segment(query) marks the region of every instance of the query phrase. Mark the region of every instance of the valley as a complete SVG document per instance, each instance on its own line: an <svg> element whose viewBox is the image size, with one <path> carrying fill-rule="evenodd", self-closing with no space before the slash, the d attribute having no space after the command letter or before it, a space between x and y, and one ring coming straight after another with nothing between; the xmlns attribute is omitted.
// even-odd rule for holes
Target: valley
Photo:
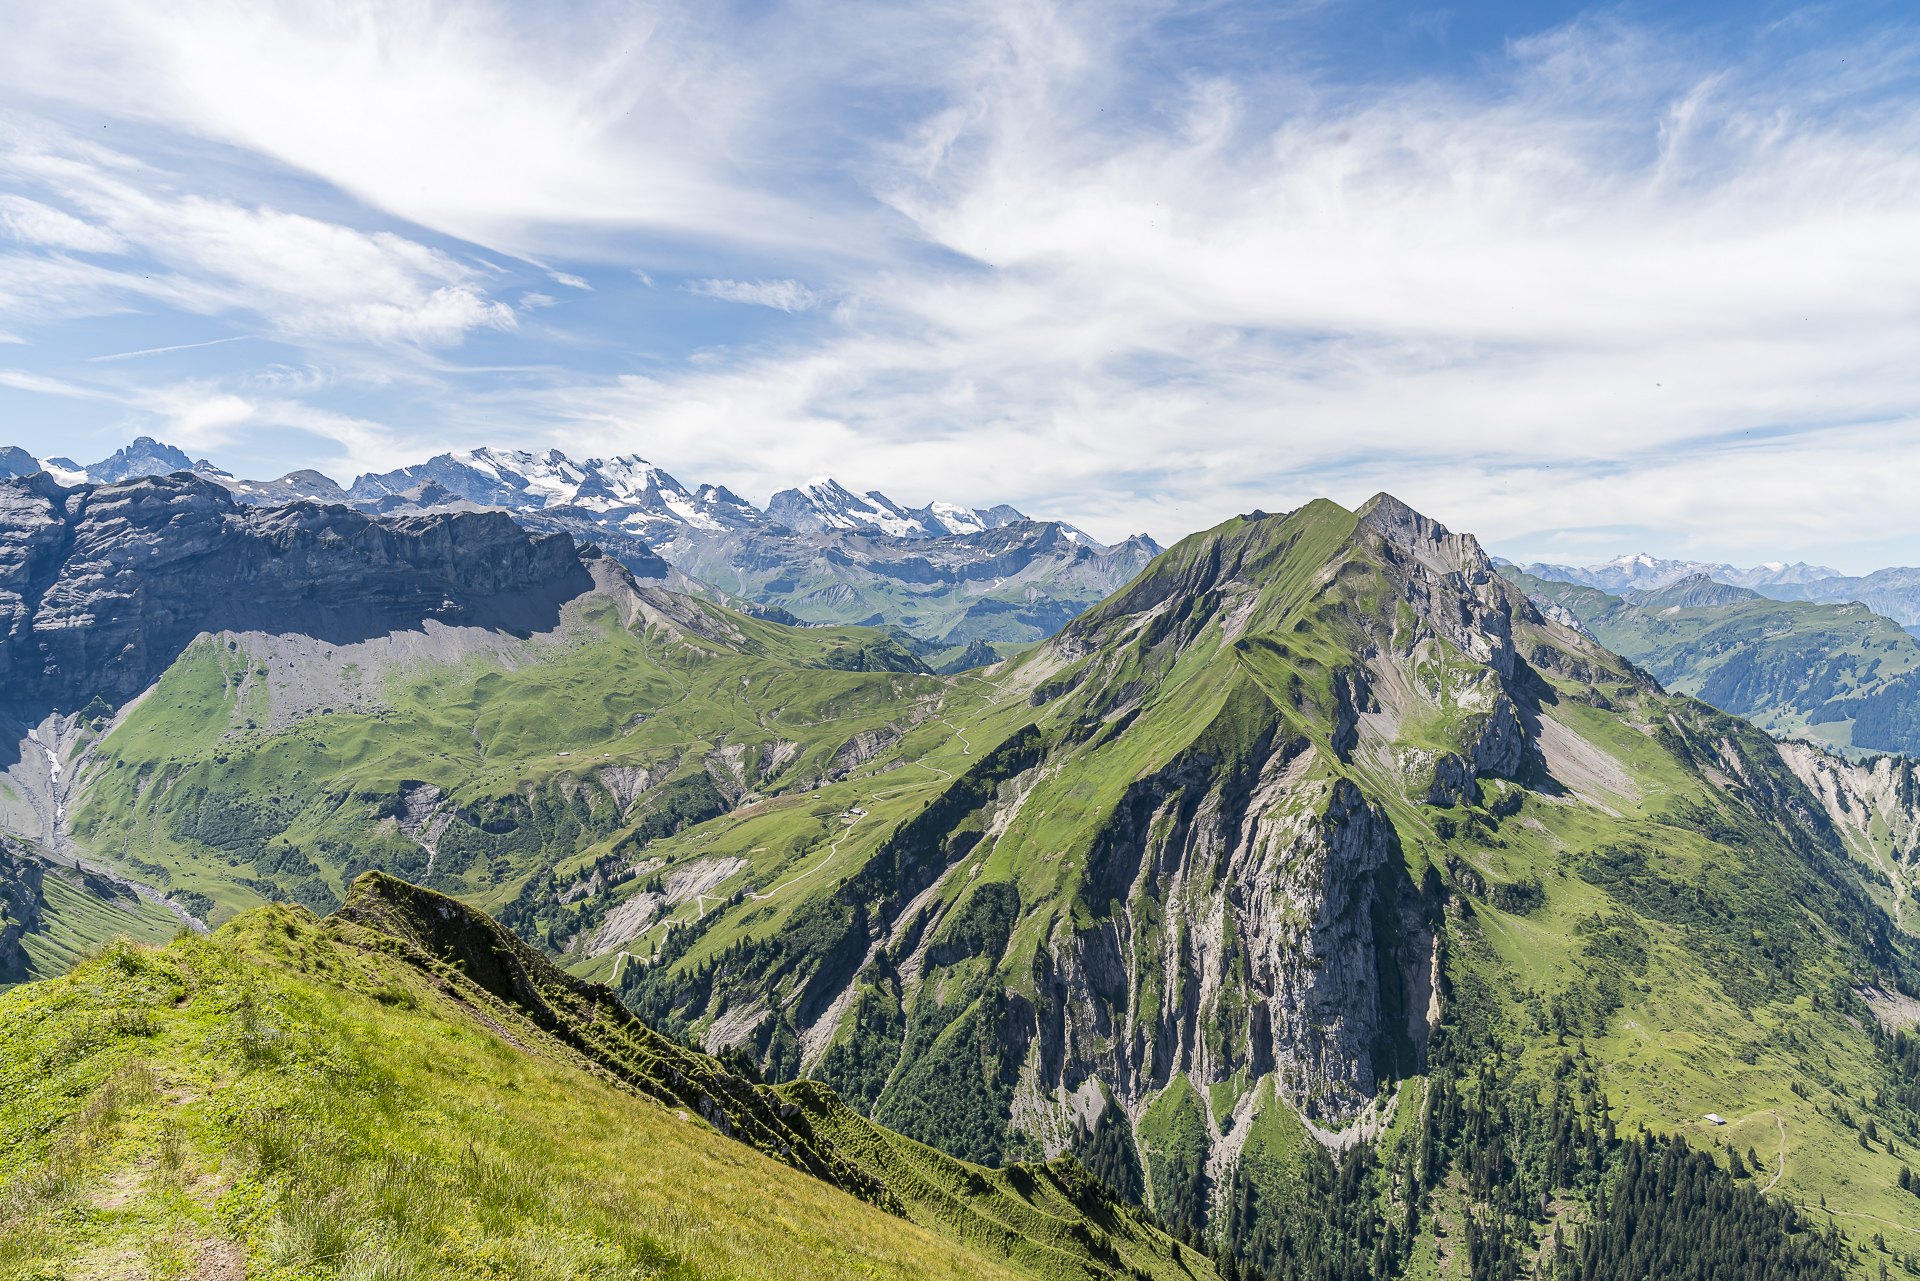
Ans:
<svg viewBox="0 0 1920 1281"><path fill-rule="evenodd" d="M1920 1137L1913 770L1904 758L1855 763L1773 738L1607 648L1570 598L1558 623L1462 535L1391 499L1245 515L1183 540L1046 639L992 665L942 676L879 628L789 626L662 587L564 534L509 534L485 511L372 517L311 505L257 511L174 476L40 496L69 531L11 564L14 753L4 793L18 987L7 1001L97 1000L150 1012L154 1033L71 1033L82 1095L140 1056L163 1075L159 1094L300 1090L299 1062L199 1052L239 1008L217 974L257 964L279 1027L321 1029L421 1108L469 1119L502 1084L463 1084L465 1104L395 1056L445 1023L487 1083L540 1067L544 1099L572 1098L603 1070L646 1095L655 1059L767 1091L809 1116L816 1192L766 1175L767 1196L874 1203L937 1237L901 1275L939 1275L945 1257L1030 1275L1488 1276L1633 1274L1627 1212L1702 1251L1744 1251L1784 1277L1920 1267L1920 1199L1900 1182ZM213 597L168 616L170 642L137 656L87 638L117 615L78 603L94 537L146 543L180 576L201 556L251 557L257 527L315 567L360 566L350 610L310 605L288 626ZM144 1102L125 1121L18 1122L15 1159L49 1162L87 1137L70 1195L138 1159L140 1127L183 1124L197 1137L181 1168L321 1173L260 1163L258 1139ZM267 1259L300 1257L294 1200L267 1198L257 1228L193 1229ZM747 1258L700 1253L683 1218L653 1231L662 1272L755 1275ZM720 1149L788 1170L797 1138L702 1114ZM477 537L524 540L523 579L481 583L454 549ZM503 1251L553 1217L535 1197L518 1220L436 1201ZM130 891L57 874L79 857L214 929L205 940ZM360 1247L429 1267L429 1238L370 1222ZM613 1096L619 1134L666 1134L675 1107ZM143 506L202 513L202 550L168 559L180 521L136 519ZM606 1225L575 1246L636 1264L653 1248ZM371 1174L340 1166L326 1186L373 1197ZM1679 1178L1714 1190L1696 1211L1660 1190ZM119 619L156 595L119 577ZM770 1200L742 1242L783 1220ZM1033 1244L1072 1238L1073 1263Z"/></svg>
<svg viewBox="0 0 1920 1281"><path fill-rule="evenodd" d="M1613 596L1593 587L1545 581L1508 568L1502 571L1540 604L1654 675L1663 685L1750 720L1777 737L1798 737L1860 757L1876 752L1920 755L1920 642L1901 624L1858 601L1824 604L1769 599L1754 590L1728 585L1697 575L1659 587Z"/></svg>

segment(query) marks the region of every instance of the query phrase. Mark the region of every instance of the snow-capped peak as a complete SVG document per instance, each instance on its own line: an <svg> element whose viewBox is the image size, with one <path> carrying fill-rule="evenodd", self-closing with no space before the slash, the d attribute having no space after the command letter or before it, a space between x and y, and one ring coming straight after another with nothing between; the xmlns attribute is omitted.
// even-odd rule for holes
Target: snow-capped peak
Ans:
<svg viewBox="0 0 1920 1281"><path fill-rule="evenodd" d="M989 527L978 512L943 501L934 501L923 510L938 524L952 534L967 534L983 532Z"/></svg>
<svg viewBox="0 0 1920 1281"><path fill-rule="evenodd" d="M878 491L872 491L864 497L855 495L829 476L812 481L800 488L783 490L773 496L767 508L769 516L793 529L807 531L844 530L871 530L906 538L925 538L933 535L904 510Z"/></svg>

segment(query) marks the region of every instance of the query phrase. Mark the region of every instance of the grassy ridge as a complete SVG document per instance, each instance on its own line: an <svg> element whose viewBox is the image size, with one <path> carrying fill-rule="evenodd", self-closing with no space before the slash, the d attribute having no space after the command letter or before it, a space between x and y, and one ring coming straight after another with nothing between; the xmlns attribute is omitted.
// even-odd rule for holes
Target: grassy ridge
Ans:
<svg viewBox="0 0 1920 1281"><path fill-rule="evenodd" d="M1 1186L0 1275L65 1275L67 1269L133 1266L154 1277L183 1276L223 1259L263 1276L677 1277L835 1276L938 1277L1212 1277L1211 1266L1132 1216L1070 1164L988 1173L909 1143L847 1113L827 1090L801 1085L782 1094L731 1077L712 1060L661 1040L485 919L442 897L369 876L357 885L344 916L322 922L298 907L259 908L207 938L185 935L159 951L122 939L63 978L22 986L0 998L0 1166L9 1172Z"/></svg>
<svg viewBox="0 0 1920 1281"><path fill-rule="evenodd" d="M949 679L797 666L812 637L747 620L728 644L625 628L598 605L582 611L572 641L532 663L479 660L412 671L381 715L317 717L270 737L191 740L195 702L244 701L218 648L152 715L177 717L181 735L141 738L144 763L105 764L145 705L97 752L108 837L131 806L155 847L267 886L346 893L350 858L389 848L467 904L488 905L584 978L609 981L648 1023L739 1052L729 1071L641 1034L608 1000L503 933L456 965L431 921L336 923L332 945L400 958L352 929L406 941L412 964L524 1043L549 1039L608 1080L644 1090L668 1064L692 1083L668 1104L697 1118L716 1113L764 1151L928 1225L1031 1271L1109 1266L1107 1248L1148 1269L1185 1262L1170 1249L1126 1255L1130 1215L1090 1209L1068 1169L968 1167L911 1140L994 1164L1082 1148L1181 1230L1225 1242L1265 1269L1289 1258L1441 1279L1490 1276L1482 1246L1510 1264L1600 1208L1594 1181L1636 1159L1627 1139L1592 1140L1608 1122L1709 1148L1728 1187L1829 1204L1837 1224L1883 1232L1894 1252L1920 1254L1920 1202L1897 1181L1920 1142L1920 1109L1873 1024L1899 1003L1857 994L1920 981L1912 942L1894 926L1908 873L1850 859L1823 806L1752 727L1655 685L1611 653L1537 619L1498 578L1469 585L1423 570L1353 513L1319 502L1283 518L1240 519L1186 541L1061 639L988 675ZM1372 1087L1255 1064L1251 975L1296 956L1318 894L1371 902L1355 1006L1380 992ZM1303 908L1256 955L1231 935L1253 894L1279 894L1190 833L1259 792L1247 854L1304 885ZM1260 861L1363 810L1385 865L1349 882ZM1072 1080L1109 1100L1099 1134L1075 1137L1073 1108L1045 1072L1048 1034L1105 1003ZM460 798L466 861L408 853L403 787L428 782ZM1442 765L1473 753L1502 714L1525 722L1542 753L1434 799ZM243 871L200 837L247 840L210 785L238 765L235 789L275 809ZM1077 1007L1061 1009L1056 967L1120 939ZM1486 632L1448 630L1470 615L1512 624L1513 675L1495 676ZM876 1128L809 1086L749 1087L753 1065L781 1079L809 1072L901 1137ZM608 816L611 768L648 768L651 791ZM699 798L729 779L764 796L708 817ZM501 955L534 979L534 997L481 974ZM1422 1064L1406 1020L1436 1006L1442 1018ZM1340 1153L1326 1153L1308 1123L1349 1125ZM1438 965L1435 1006L1403 980ZM609 949L589 941L618 918L637 925ZM1579 1160L1547 1130L1577 1117ZM1847 1247L1847 1265L1867 1274L1886 1254ZM180 835L194 789L199 836Z"/></svg>

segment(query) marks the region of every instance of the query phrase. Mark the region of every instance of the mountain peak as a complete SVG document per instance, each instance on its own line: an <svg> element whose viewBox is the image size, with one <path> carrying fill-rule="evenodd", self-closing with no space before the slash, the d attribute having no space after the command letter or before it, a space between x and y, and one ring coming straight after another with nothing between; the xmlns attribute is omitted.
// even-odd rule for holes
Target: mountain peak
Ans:
<svg viewBox="0 0 1920 1281"><path fill-rule="evenodd" d="M1030 518L1006 503L987 509L972 509L938 499L918 509L908 509L877 490L870 490L863 496L855 495L831 477L820 477L774 494L767 507L768 517L801 532L876 532L914 540L980 533ZM1061 527L1076 542L1096 547L1102 545L1071 525Z"/></svg>
<svg viewBox="0 0 1920 1281"><path fill-rule="evenodd" d="M150 475L161 475L193 470L195 464L182 450L147 436L136 437L131 444L108 457L85 468L88 477L95 483L109 483Z"/></svg>
<svg viewBox="0 0 1920 1281"><path fill-rule="evenodd" d="M1750 588L1722 583L1703 573L1696 573L1658 588L1625 592L1622 599L1630 605L1645 608L1700 608L1736 604L1765 599L1762 594Z"/></svg>
<svg viewBox="0 0 1920 1281"><path fill-rule="evenodd" d="M1449 573L1472 569L1488 570L1492 566L1472 534L1453 534L1443 525L1420 513L1390 494L1381 491L1364 503L1355 514L1361 523L1373 529L1390 542L1411 552L1423 564L1438 573Z"/></svg>

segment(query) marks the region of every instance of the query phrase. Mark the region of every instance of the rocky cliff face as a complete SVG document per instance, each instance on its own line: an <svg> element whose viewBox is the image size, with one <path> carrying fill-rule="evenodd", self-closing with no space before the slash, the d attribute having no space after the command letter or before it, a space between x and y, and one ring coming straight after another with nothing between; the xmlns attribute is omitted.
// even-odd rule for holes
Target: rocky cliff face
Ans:
<svg viewBox="0 0 1920 1281"><path fill-rule="evenodd" d="M45 903L42 889L44 870L39 861L4 838L0 838L0 985L22 981L30 976L30 961L22 944L24 935L40 928Z"/></svg>
<svg viewBox="0 0 1920 1281"><path fill-rule="evenodd" d="M1852 762L1827 753L1805 742L1790 741L1777 743L1779 756L1822 804L1826 816L1860 860L1883 871L1892 872L1891 864L1912 863L1920 854L1920 787L1916 787L1915 766L1911 760L1883 756L1868 762Z"/></svg>
<svg viewBox="0 0 1920 1281"><path fill-rule="evenodd" d="M1139 859L1123 908L1092 930L1059 929L1046 952L1040 1041L1031 1085L1038 1094L1073 1093L1094 1076L1135 1109L1179 1071L1201 1084L1273 1073L1286 1095L1310 1118L1347 1116L1372 1099L1381 1078L1399 1068L1392 1051L1404 980L1398 969L1425 961L1423 939L1379 937L1377 910L1399 911L1404 886L1392 876L1378 877L1398 850L1389 821L1349 780L1298 782L1315 774L1312 747L1297 742L1266 745L1251 780L1227 780L1195 797L1178 770L1150 779L1129 798L1145 822L1140 830L1118 832L1089 874L1113 874L1113 860Z"/></svg>
<svg viewBox="0 0 1920 1281"><path fill-rule="evenodd" d="M1042 1039L1036 1094L1071 1093L1094 1075L1133 1107L1181 1071L1201 1085L1268 1074L1305 1117L1337 1125L1371 1103L1383 1079L1413 1070L1425 1038L1433 976L1429 908L1404 872L1397 833L1381 802L1395 796L1438 807L1479 800L1478 779L1520 774L1536 757L1515 701L1529 698L1530 673L1514 647L1516 613L1535 626L1546 623L1498 574L1479 546L1384 495L1361 509L1355 534L1324 571L1318 598L1295 604L1279 629L1254 546L1222 544L1169 571L1170 583L1141 582L1119 609L1080 621L1055 644L1063 660L1090 664L1075 701L1110 712L1150 693L1128 655L1143 645L1171 645L1170 664L1217 633L1251 676L1185 754L1132 786L1110 813L1086 865L1094 895L1126 904L1095 930L1059 930L1049 947L1049 984L1061 1041L1057 1051ZM1267 630L1296 636L1313 624L1337 626L1354 666L1311 661ZM1355 608L1331 587L1364 563L1373 578L1373 613Z"/></svg>
<svg viewBox="0 0 1920 1281"><path fill-rule="evenodd" d="M503 513L459 513L381 520L341 507L302 502L274 508L240 505L223 488L189 474L97 486L61 487L45 475L0 481L0 676L12 702L41 701L73 710L99 694L114 703L145 688L197 633L221 630L295 631L342 643L434 621L518 628L534 627L592 584L567 534L531 537Z"/></svg>

